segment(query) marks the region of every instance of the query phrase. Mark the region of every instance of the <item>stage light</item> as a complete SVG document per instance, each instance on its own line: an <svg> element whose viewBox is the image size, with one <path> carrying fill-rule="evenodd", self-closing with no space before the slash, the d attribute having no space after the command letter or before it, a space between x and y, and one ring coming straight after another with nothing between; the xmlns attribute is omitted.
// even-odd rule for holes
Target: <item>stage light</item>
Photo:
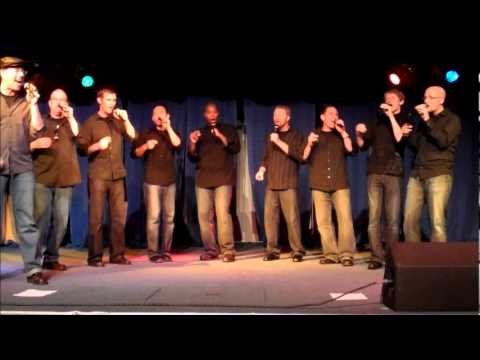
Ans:
<svg viewBox="0 0 480 360"><path fill-rule="evenodd" d="M91 87L93 86L94 82L94 81L93 77L89 75L84 75L81 81L82 86L86 88Z"/></svg>
<svg viewBox="0 0 480 360"><path fill-rule="evenodd" d="M447 71L445 76L446 80L448 83L452 83L456 82L459 78L460 76L458 72L454 70L450 70L448 71Z"/></svg>
<svg viewBox="0 0 480 360"><path fill-rule="evenodd" d="M399 75L398 75L395 73L391 73L389 76L389 78L390 82L394 85L399 85L400 83L400 79Z"/></svg>

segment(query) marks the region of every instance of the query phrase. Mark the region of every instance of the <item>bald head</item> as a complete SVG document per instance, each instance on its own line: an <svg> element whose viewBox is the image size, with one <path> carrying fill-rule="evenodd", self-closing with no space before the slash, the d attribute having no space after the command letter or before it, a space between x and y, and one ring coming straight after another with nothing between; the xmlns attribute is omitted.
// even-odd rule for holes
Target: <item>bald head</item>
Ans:
<svg viewBox="0 0 480 360"><path fill-rule="evenodd" d="M446 93L445 89L439 86L430 86L425 91L424 98L424 102L427 106L428 111L437 114L443 111L444 107L443 105L446 97Z"/></svg>
<svg viewBox="0 0 480 360"><path fill-rule="evenodd" d="M56 89L50 94L50 98L48 103L50 111L50 115L55 118L59 118L63 116L63 111L61 107L62 105L64 106L68 105L68 97L65 91L61 89Z"/></svg>

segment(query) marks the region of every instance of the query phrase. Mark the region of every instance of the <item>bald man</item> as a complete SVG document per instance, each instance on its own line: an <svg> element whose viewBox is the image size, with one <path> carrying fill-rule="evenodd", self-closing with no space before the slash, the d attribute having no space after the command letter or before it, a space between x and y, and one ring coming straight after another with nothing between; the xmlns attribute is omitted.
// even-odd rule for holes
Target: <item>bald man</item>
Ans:
<svg viewBox="0 0 480 360"><path fill-rule="evenodd" d="M30 146L34 162L35 184L35 196L34 211L35 219L40 231L40 247L43 258L43 268L58 271L66 271L66 266L59 262L59 248L66 233L70 210L73 187L81 181L78 158L76 148L75 139L79 132L79 126L74 116L73 109L69 106L67 94L62 89L56 89L51 93L48 104L49 108L49 113L43 117L45 122L46 128L45 132L41 138L31 142Z"/></svg>
<svg viewBox="0 0 480 360"><path fill-rule="evenodd" d="M405 209L404 225L405 241L410 242L421 242L421 228L420 223L422 210L425 203L427 204L431 228L430 241L435 242L447 242L446 230L447 208L453 180L454 164L454 157L459 135L461 131L461 125L459 117L444 107L447 92L442 88L435 85L426 89L424 96L424 103L414 107L422 118L416 130L410 137L408 142L415 152L415 158L413 168L408 182Z"/></svg>
<svg viewBox="0 0 480 360"><path fill-rule="evenodd" d="M153 109L152 116L153 126L141 133L134 143L132 156L139 158L144 158L144 196L147 213L146 229L148 245L148 257L152 263L172 262L171 250L174 226L176 183L175 153L180 149L182 143L180 137L172 128L169 114L165 106L159 105ZM159 238L159 228L162 223L162 242Z"/></svg>

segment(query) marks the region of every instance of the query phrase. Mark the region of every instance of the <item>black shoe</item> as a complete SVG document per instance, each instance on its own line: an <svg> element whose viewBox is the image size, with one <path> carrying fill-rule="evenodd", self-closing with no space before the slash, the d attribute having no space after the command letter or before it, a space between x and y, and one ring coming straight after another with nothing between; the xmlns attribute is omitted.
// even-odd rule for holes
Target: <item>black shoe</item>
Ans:
<svg viewBox="0 0 480 360"><path fill-rule="evenodd" d="M161 255L162 260L165 262L171 262L173 261L171 256L168 254L165 254Z"/></svg>
<svg viewBox="0 0 480 360"><path fill-rule="evenodd" d="M149 258L150 262L157 263L162 263L163 261L163 259L161 255L154 255Z"/></svg>
<svg viewBox="0 0 480 360"><path fill-rule="evenodd" d="M62 264L57 261L55 262L46 262L43 264L43 268L45 269L59 271L66 271L67 269L66 265Z"/></svg>
<svg viewBox="0 0 480 360"><path fill-rule="evenodd" d="M263 259L263 261L270 261L277 260L281 257L280 256L279 254L272 253L268 253Z"/></svg>
<svg viewBox="0 0 480 360"><path fill-rule="evenodd" d="M105 267L105 263L102 261L94 261L92 262L88 262L88 266L95 267Z"/></svg>
<svg viewBox="0 0 480 360"><path fill-rule="evenodd" d="M293 257L293 262L299 262L303 261L303 255L299 254L295 254Z"/></svg>
<svg viewBox="0 0 480 360"><path fill-rule="evenodd" d="M110 263L114 264L123 265L131 265L131 261L129 260L125 257L122 257L117 260L112 261L111 259Z"/></svg>
<svg viewBox="0 0 480 360"><path fill-rule="evenodd" d="M201 255L200 258L201 261L207 261L214 260L218 258L218 255L214 255L207 253L205 253Z"/></svg>
<svg viewBox="0 0 480 360"><path fill-rule="evenodd" d="M235 260L235 255L233 254L225 254L223 257L223 262L234 262Z"/></svg>
<svg viewBox="0 0 480 360"><path fill-rule="evenodd" d="M368 269L371 270L373 270L378 269L383 267L383 264L381 262L373 260L374 261L369 261L368 265Z"/></svg>
<svg viewBox="0 0 480 360"><path fill-rule="evenodd" d="M28 277L27 278L27 282L36 285L48 285L48 282L42 272L38 272Z"/></svg>
<svg viewBox="0 0 480 360"><path fill-rule="evenodd" d="M341 260L342 265L345 266L353 266L354 264L353 259L349 258L345 258Z"/></svg>
<svg viewBox="0 0 480 360"><path fill-rule="evenodd" d="M323 265L332 264L336 264L339 262L334 260L333 260L329 258L323 258L319 260L320 264L325 264Z"/></svg>

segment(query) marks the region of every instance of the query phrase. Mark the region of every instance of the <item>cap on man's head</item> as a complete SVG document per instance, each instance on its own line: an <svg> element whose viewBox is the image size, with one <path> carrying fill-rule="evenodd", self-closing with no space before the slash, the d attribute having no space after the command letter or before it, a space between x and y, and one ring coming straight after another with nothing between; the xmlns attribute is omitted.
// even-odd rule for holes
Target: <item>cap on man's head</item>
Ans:
<svg viewBox="0 0 480 360"><path fill-rule="evenodd" d="M8 57L4 57L0 58L0 69L13 68L17 67L21 67L25 66L26 63L25 60L19 58L6 56Z"/></svg>

